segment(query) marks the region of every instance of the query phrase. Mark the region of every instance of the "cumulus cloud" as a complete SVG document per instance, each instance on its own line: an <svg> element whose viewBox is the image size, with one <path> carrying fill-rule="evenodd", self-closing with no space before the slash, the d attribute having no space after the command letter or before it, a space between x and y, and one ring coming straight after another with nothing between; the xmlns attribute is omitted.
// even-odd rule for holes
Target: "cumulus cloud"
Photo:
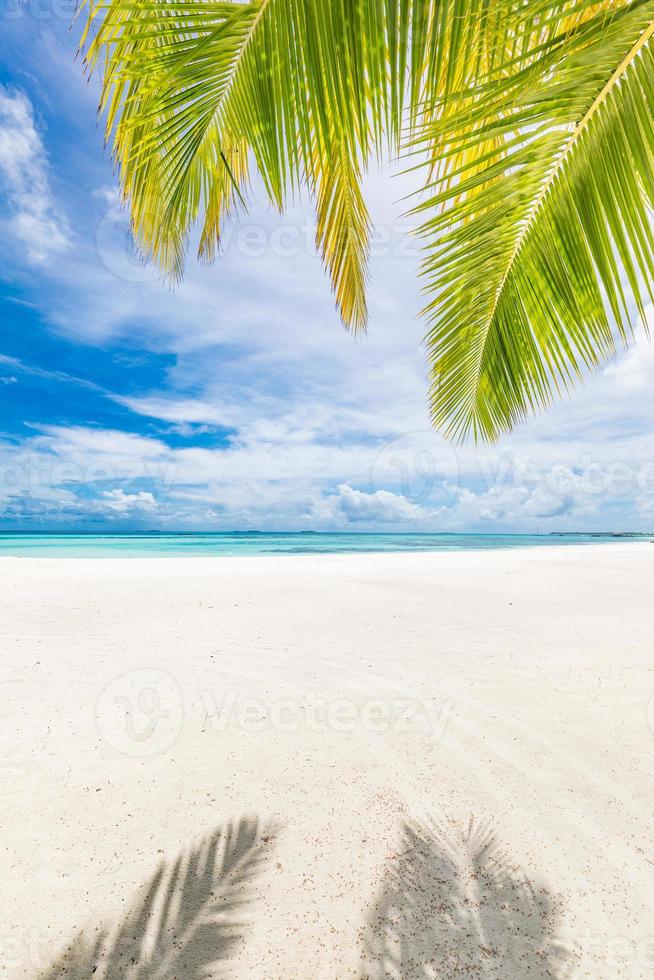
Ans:
<svg viewBox="0 0 654 980"><path fill-rule="evenodd" d="M0 86L0 178L5 196L9 204L8 231L25 247L29 261L40 265L53 255L66 251L71 246L67 222L58 209L50 186L45 148L36 127L31 103L23 93Z"/></svg>
<svg viewBox="0 0 654 980"><path fill-rule="evenodd" d="M427 483L409 480L403 467L397 487L377 488L371 482L377 448L369 446L338 446L327 460L324 447L291 443L283 446L248 441L211 448L168 446L163 439L89 427L42 426L23 444L0 442L0 517L40 500L47 512L59 493L62 517L72 513L133 518L155 513L162 526L285 528L441 531L472 530L570 530L595 527L637 529L654 515L654 464L631 467L624 463L583 460L576 467L565 463L541 467L526 459L512 458L453 480L439 478ZM627 507L633 512L629 523L623 519ZM335 483L333 472L349 474Z"/></svg>
<svg viewBox="0 0 654 980"><path fill-rule="evenodd" d="M477 521L522 527L534 521L552 519L557 527L563 519L577 522L597 514L600 507L610 499L608 484L609 474L600 466L600 483L593 482L595 474L586 469L577 469L565 464L543 467L512 460L509 466L503 470L499 479L481 490L474 491L464 487L460 488L455 511L459 520L474 525Z"/></svg>
<svg viewBox="0 0 654 980"><path fill-rule="evenodd" d="M153 511L157 509L158 504L151 492L143 491L131 494L124 492L120 487L109 491L103 491L101 495L101 502L107 509L121 515L124 515L135 510L140 511Z"/></svg>
<svg viewBox="0 0 654 980"><path fill-rule="evenodd" d="M425 521L437 516L441 510L431 510L413 503L404 496L395 494L389 491L381 490L369 493L354 489L347 484L340 484L337 489L337 494L334 500L339 512L348 523L387 524L394 524L408 522Z"/></svg>

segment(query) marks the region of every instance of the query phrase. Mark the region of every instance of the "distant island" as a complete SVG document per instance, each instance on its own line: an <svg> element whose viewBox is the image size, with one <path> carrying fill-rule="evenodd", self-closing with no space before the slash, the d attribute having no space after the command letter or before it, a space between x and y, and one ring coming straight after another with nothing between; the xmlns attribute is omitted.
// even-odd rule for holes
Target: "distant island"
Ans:
<svg viewBox="0 0 654 980"><path fill-rule="evenodd" d="M654 532L634 531L591 531L582 533L589 537L605 537L628 538L649 538L654 537ZM549 536L557 536L561 537L572 536L578 536L579 532L571 532L553 531L548 533Z"/></svg>

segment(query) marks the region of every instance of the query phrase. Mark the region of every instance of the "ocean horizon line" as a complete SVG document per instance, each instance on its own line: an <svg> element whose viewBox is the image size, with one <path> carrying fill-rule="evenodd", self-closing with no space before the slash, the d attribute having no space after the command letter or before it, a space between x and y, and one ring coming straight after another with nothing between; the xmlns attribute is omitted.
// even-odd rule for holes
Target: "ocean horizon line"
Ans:
<svg viewBox="0 0 654 980"><path fill-rule="evenodd" d="M16 529L0 529L0 537L18 536L81 537L138 537L161 536L189 537L200 536L212 537L219 536L294 536L305 535L328 536L375 537L379 536L390 537L472 537L564 537L573 536L596 537L654 537L654 530L580 530L514 531L481 531L473 530L443 531L386 531L368 530L364 531L342 530L286 529L282 530L260 529L190 530L172 529L159 529L95 530L77 529L73 530L20 528Z"/></svg>
<svg viewBox="0 0 654 980"><path fill-rule="evenodd" d="M34 532L0 531L0 557L70 557L74 558L163 557L206 557L266 555L312 555L417 553L505 550L528 547L588 545L629 540L646 542L654 539L654 534L645 532L546 532L536 533L514 532L371 532L252 531L172 532L155 531L107 532Z"/></svg>

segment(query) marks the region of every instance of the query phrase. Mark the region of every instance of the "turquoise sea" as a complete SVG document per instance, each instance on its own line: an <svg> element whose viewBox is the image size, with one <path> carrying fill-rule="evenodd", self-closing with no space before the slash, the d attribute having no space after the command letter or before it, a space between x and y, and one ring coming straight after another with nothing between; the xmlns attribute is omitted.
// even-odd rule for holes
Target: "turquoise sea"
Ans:
<svg viewBox="0 0 654 980"><path fill-rule="evenodd" d="M185 556L266 555L373 553L510 549L528 546L561 546L613 542L626 539L622 536L607 534L544 534L536 535L393 533L245 532L197 533L154 533L88 534L0 533L0 556L101 558ZM652 540L652 536L632 535L640 540Z"/></svg>

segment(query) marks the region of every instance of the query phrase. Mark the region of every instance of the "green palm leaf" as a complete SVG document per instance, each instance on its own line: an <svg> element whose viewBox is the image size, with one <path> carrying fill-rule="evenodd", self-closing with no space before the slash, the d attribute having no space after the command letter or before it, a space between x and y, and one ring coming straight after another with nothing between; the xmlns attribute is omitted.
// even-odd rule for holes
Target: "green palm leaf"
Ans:
<svg viewBox="0 0 654 980"><path fill-rule="evenodd" d="M654 2L644 2L586 23L573 44L554 46L539 61L493 87L454 122L442 126L438 137L453 155L476 148L484 162L463 163L417 210L438 210L423 223L422 231L432 241L424 269L433 298L426 309L433 325L427 338L432 367L431 403L434 422L450 436L493 439L573 385L586 370L602 364L632 334L633 306L643 316L646 287L654 273L654 240L650 223L654 186L654 60L649 44L654 31Z"/></svg>
<svg viewBox="0 0 654 980"><path fill-rule="evenodd" d="M199 256L212 260L219 246L224 218L244 201L251 168L260 175L270 202L280 211L301 187L310 192L317 210L317 241L344 324L356 330L367 325L366 291L370 219L361 190L370 154L427 153L425 197L418 209L427 241L424 271L429 295L427 348L432 367L431 405L434 422L451 436L493 438L573 385L584 372L605 360L631 332L631 306L643 313L643 277L649 282L653 267L649 213L652 198L651 33L654 0L448 0L224 0L92 0L88 21L98 31L88 51L88 64L103 71L103 105L138 246L173 277L181 277L193 227L200 225Z"/></svg>
<svg viewBox="0 0 654 980"><path fill-rule="evenodd" d="M124 195L129 200L136 238L143 251L174 276L181 275L190 228L200 215L204 221L199 253L210 259L219 243L221 221L239 199L246 179L248 154L252 156L273 205L282 210L289 194L306 184L316 197L318 214L317 241L330 275L344 322L356 328L366 325L365 289L369 219L361 194L361 181L373 131L381 132L381 75L386 73L385 45L371 25L375 12L384 24L382 0L370 4L338 3L316 4L292 0L254 0L248 3L205 3L201 0L118 0L93 7L92 18L100 27L87 57L92 68L105 55L103 101L121 172Z"/></svg>
<svg viewBox="0 0 654 980"><path fill-rule="evenodd" d="M201 0L102 0L92 5L86 32L92 24L98 31L88 51L88 65L102 67L104 108L138 245L170 275L181 277L191 227L201 219L200 255L211 259L219 244L222 219L241 200L251 154L272 203L280 210L297 187L307 186L315 198L318 215L317 240L345 324L356 328L365 327L369 219L360 187L371 149L399 151L406 121L413 127L427 106L487 71L498 51L504 56L529 47L541 36L545 0L533 0L528 17L522 12L516 29L512 12L525 10L520 0L468 0L442 5L430 0L254 0L247 2L205 2Z"/></svg>

